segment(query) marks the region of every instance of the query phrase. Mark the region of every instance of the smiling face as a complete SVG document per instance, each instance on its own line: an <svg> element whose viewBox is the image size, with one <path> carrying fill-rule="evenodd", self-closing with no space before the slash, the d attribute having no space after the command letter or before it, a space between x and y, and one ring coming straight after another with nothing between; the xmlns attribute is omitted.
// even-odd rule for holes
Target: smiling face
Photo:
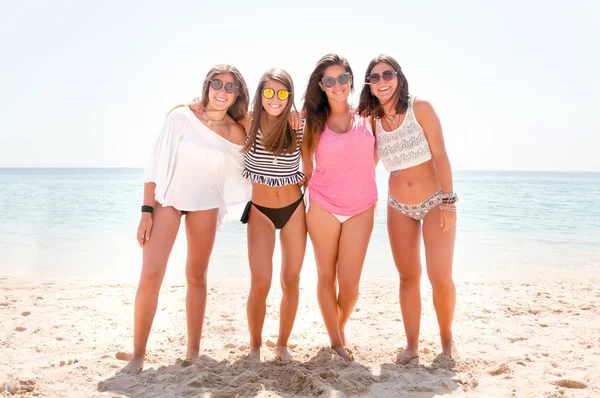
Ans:
<svg viewBox="0 0 600 398"><path fill-rule="evenodd" d="M227 92L226 88L231 86L227 86L230 82L233 86L237 86L233 74L229 73L222 73L214 76L211 80L208 91L208 103L207 110L213 110L220 111L227 110L235 101L238 94L237 90L231 93ZM215 89L215 81L221 81L220 88Z"/></svg>
<svg viewBox="0 0 600 398"><path fill-rule="evenodd" d="M381 61L380 63L376 64L370 72L370 75L377 74L380 76L378 83L371 83L370 88L373 95L383 104L387 103L396 93L398 88L399 80L395 74L389 81L384 80L382 76L384 72L389 71L394 71L394 68L390 65Z"/></svg>
<svg viewBox="0 0 600 398"><path fill-rule="evenodd" d="M324 70L323 77L331 77L336 79L334 86L329 88L325 86L322 82L319 82L319 86L324 90L327 97L329 101L347 101L351 88L352 76L347 84L340 84L337 80L338 76L342 75L348 72L342 65L336 64L328 67Z"/></svg>
<svg viewBox="0 0 600 398"><path fill-rule="evenodd" d="M264 84L262 90L271 89L274 91L273 97L269 99L262 95L262 100L261 101L263 109L270 115L276 117L282 114L286 108L287 103L288 105L289 98L282 100L278 98L278 91L281 90L289 91L289 88L282 83L274 80L267 80Z"/></svg>

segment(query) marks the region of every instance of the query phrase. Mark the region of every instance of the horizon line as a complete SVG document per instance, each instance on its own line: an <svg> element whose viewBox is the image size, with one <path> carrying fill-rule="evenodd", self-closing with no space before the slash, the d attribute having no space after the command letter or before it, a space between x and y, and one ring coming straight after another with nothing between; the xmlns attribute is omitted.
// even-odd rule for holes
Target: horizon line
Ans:
<svg viewBox="0 0 600 398"><path fill-rule="evenodd" d="M0 170L21 169L64 169L62 170L71 169L108 169L106 170L115 169L134 169L143 170L145 167L121 166L0 166ZM551 172L574 173L600 173L600 170L561 170L553 169L555 170L525 169L453 169L453 171L472 171L483 172L481 171L490 172ZM377 168L379 168L378 164Z"/></svg>

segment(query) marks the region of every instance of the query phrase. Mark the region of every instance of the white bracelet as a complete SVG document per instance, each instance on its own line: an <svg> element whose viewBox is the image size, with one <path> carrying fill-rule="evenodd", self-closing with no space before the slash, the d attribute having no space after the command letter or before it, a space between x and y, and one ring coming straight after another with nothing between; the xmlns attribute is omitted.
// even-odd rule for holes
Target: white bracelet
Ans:
<svg viewBox="0 0 600 398"><path fill-rule="evenodd" d="M440 206L440 209L443 210L453 211L455 212L457 211L456 207L444 206Z"/></svg>

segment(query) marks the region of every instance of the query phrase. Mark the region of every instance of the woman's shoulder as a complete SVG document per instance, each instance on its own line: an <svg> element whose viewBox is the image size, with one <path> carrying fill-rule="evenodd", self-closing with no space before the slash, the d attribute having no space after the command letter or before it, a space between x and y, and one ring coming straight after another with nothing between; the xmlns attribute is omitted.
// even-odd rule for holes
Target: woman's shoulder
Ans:
<svg viewBox="0 0 600 398"><path fill-rule="evenodd" d="M175 122L180 122L184 121L187 122L191 117L195 117L189 107L185 105L179 105L170 111L167 116L167 120Z"/></svg>
<svg viewBox="0 0 600 398"><path fill-rule="evenodd" d="M428 99L420 97L415 97L411 96L409 101L412 101L412 105L414 112L417 117L427 117L435 112L433 107L431 103Z"/></svg>
<svg viewBox="0 0 600 398"><path fill-rule="evenodd" d="M227 120L226 124L228 132L230 138L229 140L234 143L238 145L244 145L246 138L246 133L244 127L237 122L229 116L227 116Z"/></svg>

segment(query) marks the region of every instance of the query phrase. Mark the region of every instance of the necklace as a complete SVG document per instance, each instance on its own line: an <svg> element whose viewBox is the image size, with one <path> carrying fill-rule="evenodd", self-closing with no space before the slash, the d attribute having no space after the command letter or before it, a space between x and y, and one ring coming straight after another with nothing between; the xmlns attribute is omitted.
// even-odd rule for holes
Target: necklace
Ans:
<svg viewBox="0 0 600 398"><path fill-rule="evenodd" d="M388 129L393 130L393 126L395 119L396 121L396 117L399 114L395 113L391 116L387 114L384 113L384 120L388 126Z"/></svg>
<svg viewBox="0 0 600 398"><path fill-rule="evenodd" d="M207 119L207 123L209 126L214 125L215 127L219 127L223 125L225 121L226 117L225 115L223 118L223 119L216 121L218 120L213 120L209 117L207 113L204 113L205 118Z"/></svg>
<svg viewBox="0 0 600 398"><path fill-rule="evenodd" d="M395 113L393 115L385 114L384 112L384 116L389 122L393 123L398 115L399 114Z"/></svg>

